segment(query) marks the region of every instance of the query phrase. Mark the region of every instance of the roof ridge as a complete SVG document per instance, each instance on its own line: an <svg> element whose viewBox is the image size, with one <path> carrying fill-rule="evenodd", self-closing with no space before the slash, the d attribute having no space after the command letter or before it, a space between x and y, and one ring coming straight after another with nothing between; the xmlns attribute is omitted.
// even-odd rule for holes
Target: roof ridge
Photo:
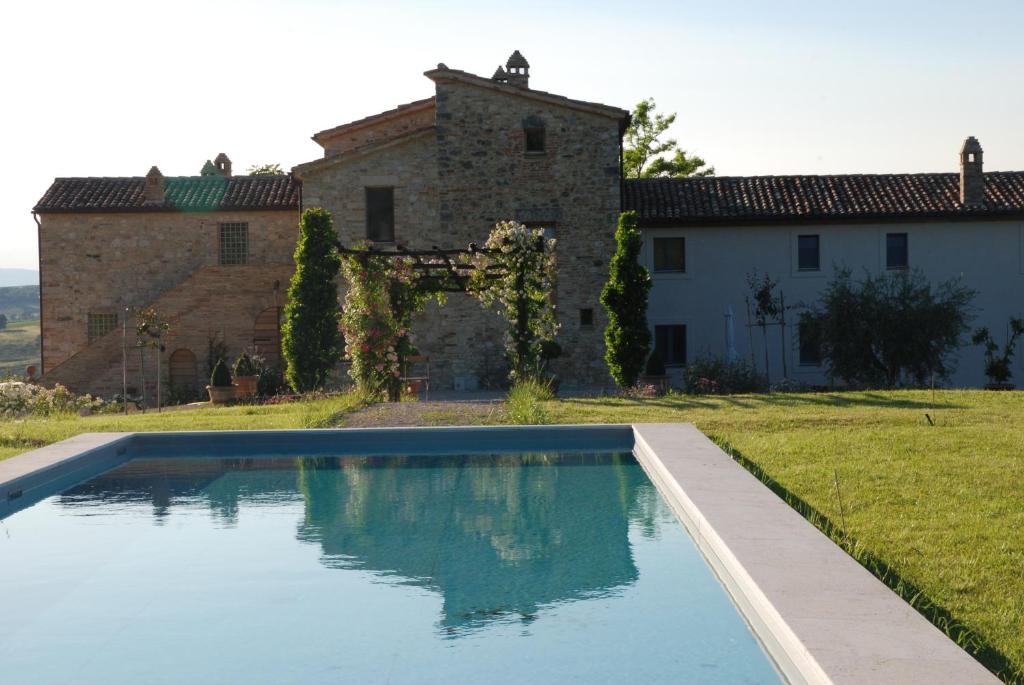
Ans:
<svg viewBox="0 0 1024 685"><path fill-rule="evenodd" d="M931 177L958 176L959 172L954 171L950 172L899 172L865 173L817 174L771 174L749 175L724 175L706 176L670 177L628 178L624 179L627 183L640 182L681 182L727 180L784 179L811 178L876 178L899 177ZM986 175L1007 174L1020 175L1024 174L1024 170L998 170L982 172Z"/></svg>
<svg viewBox="0 0 1024 685"><path fill-rule="evenodd" d="M576 99L570 97L536 89L521 87L500 82L468 72L461 70L445 67L425 71L424 75L433 80L447 76L472 82L484 87L490 87L512 95L543 100L554 100L558 103L570 105L576 105L577 109L592 110L605 110L605 115L613 112L629 117L629 111L618 107L601 103Z"/></svg>
<svg viewBox="0 0 1024 685"><path fill-rule="evenodd" d="M435 100L435 96L432 95L428 97L397 105L396 107L373 114L325 129L313 134L312 139L315 140L319 137L338 132L344 129L355 128L371 123L373 121L402 111L431 103Z"/></svg>

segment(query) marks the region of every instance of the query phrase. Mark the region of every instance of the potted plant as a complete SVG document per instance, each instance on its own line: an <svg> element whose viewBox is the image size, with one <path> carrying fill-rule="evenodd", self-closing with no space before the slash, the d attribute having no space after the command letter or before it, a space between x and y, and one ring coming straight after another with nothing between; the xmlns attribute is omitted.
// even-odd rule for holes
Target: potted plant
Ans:
<svg viewBox="0 0 1024 685"><path fill-rule="evenodd" d="M236 389L236 397L240 399L244 399L252 397L256 394L259 377L259 371L256 365L244 350L234 363L233 368L234 381Z"/></svg>
<svg viewBox="0 0 1024 685"><path fill-rule="evenodd" d="M978 328L971 339L974 344L983 345L985 349L985 373L991 382L984 387L990 390L1012 390L1015 386L1008 382L1012 375L1010 365L1018 338L1024 333L1024 319L1016 318L1011 318L1009 322L1009 332L1007 340L1001 354L987 327Z"/></svg>
<svg viewBox="0 0 1024 685"><path fill-rule="evenodd" d="M231 374L223 359L219 359L216 364L211 375L210 383L207 387L209 394L211 403L216 404L224 404L235 398L235 388L232 384Z"/></svg>
<svg viewBox="0 0 1024 685"><path fill-rule="evenodd" d="M650 385L655 387L659 393L663 393L667 391L668 383L668 379L663 358L656 346L648 358L646 364L644 372L639 379L639 386Z"/></svg>

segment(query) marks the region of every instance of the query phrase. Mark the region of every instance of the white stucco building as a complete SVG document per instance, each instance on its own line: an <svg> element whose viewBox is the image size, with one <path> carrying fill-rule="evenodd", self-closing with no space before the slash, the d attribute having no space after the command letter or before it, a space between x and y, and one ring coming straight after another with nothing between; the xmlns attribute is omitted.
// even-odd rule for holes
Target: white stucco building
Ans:
<svg viewBox="0 0 1024 685"><path fill-rule="evenodd" d="M1024 172L982 172L982 147L970 137L961 149L961 173L809 176L722 177L626 181L623 209L636 209L644 237L643 260L654 278L647 319L677 380L681 364L705 354L726 356L726 309L733 311L736 351L764 372L765 358L761 328L747 329L748 273L769 274L790 306L784 340L778 326L768 328L768 373L773 383L786 376L809 385L825 385L829 381L813 347L800 345L798 326L800 304L814 304L839 265L850 268L855 278L866 270L876 274L887 269L921 268L933 284L958 276L976 292L973 327L987 326L1002 344L1009 317L1024 315ZM984 384L983 350L966 340L947 386L978 386ZM1024 382L1024 351L1013 360L1014 382Z"/></svg>

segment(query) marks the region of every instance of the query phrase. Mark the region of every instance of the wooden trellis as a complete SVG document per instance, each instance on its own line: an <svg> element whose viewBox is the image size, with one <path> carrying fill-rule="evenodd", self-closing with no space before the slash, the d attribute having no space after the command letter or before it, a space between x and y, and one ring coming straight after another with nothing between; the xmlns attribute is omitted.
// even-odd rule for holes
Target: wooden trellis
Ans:
<svg viewBox="0 0 1024 685"><path fill-rule="evenodd" d="M471 258L477 255L498 255L502 253L500 249L482 248L474 243L463 249L442 249L435 247L429 250L413 250L400 247L383 250L376 249L372 246L360 249L347 248L339 242L337 246L340 254L361 257L407 258L412 260L411 267L417 273L416 286L421 292L468 292L472 276L476 272L483 270L485 283L498 280L507 275L507 268L501 263L493 263L480 267L472 263ZM543 246L538 244L537 251L543 250Z"/></svg>

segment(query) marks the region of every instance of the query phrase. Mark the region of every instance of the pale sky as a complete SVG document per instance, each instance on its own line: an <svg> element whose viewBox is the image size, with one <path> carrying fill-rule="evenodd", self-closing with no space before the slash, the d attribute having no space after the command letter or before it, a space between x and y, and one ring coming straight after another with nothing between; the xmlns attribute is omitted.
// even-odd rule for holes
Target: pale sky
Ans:
<svg viewBox="0 0 1024 685"><path fill-rule="evenodd" d="M986 170L1024 170L1024 4L1018 0L857 0L698 0L669 3L577 2L345 2L337 0L179 0L175 2L25 0L5 3L0 36L0 80L3 96L0 186L0 267L37 268L36 229L30 210L56 176L141 176L155 163L165 175L197 175L205 160L226 151L240 174L251 164L276 162L287 168L319 157L320 149L308 137L315 132L432 94L432 83L421 75L439 62L487 77L517 48L529 59L533 88L628 108L653 95L661 111L679 113L672 133L686 149L704 156L722 175L915 172L956 171L959 147L965 136L976 135L984 146Z"/></svg>

